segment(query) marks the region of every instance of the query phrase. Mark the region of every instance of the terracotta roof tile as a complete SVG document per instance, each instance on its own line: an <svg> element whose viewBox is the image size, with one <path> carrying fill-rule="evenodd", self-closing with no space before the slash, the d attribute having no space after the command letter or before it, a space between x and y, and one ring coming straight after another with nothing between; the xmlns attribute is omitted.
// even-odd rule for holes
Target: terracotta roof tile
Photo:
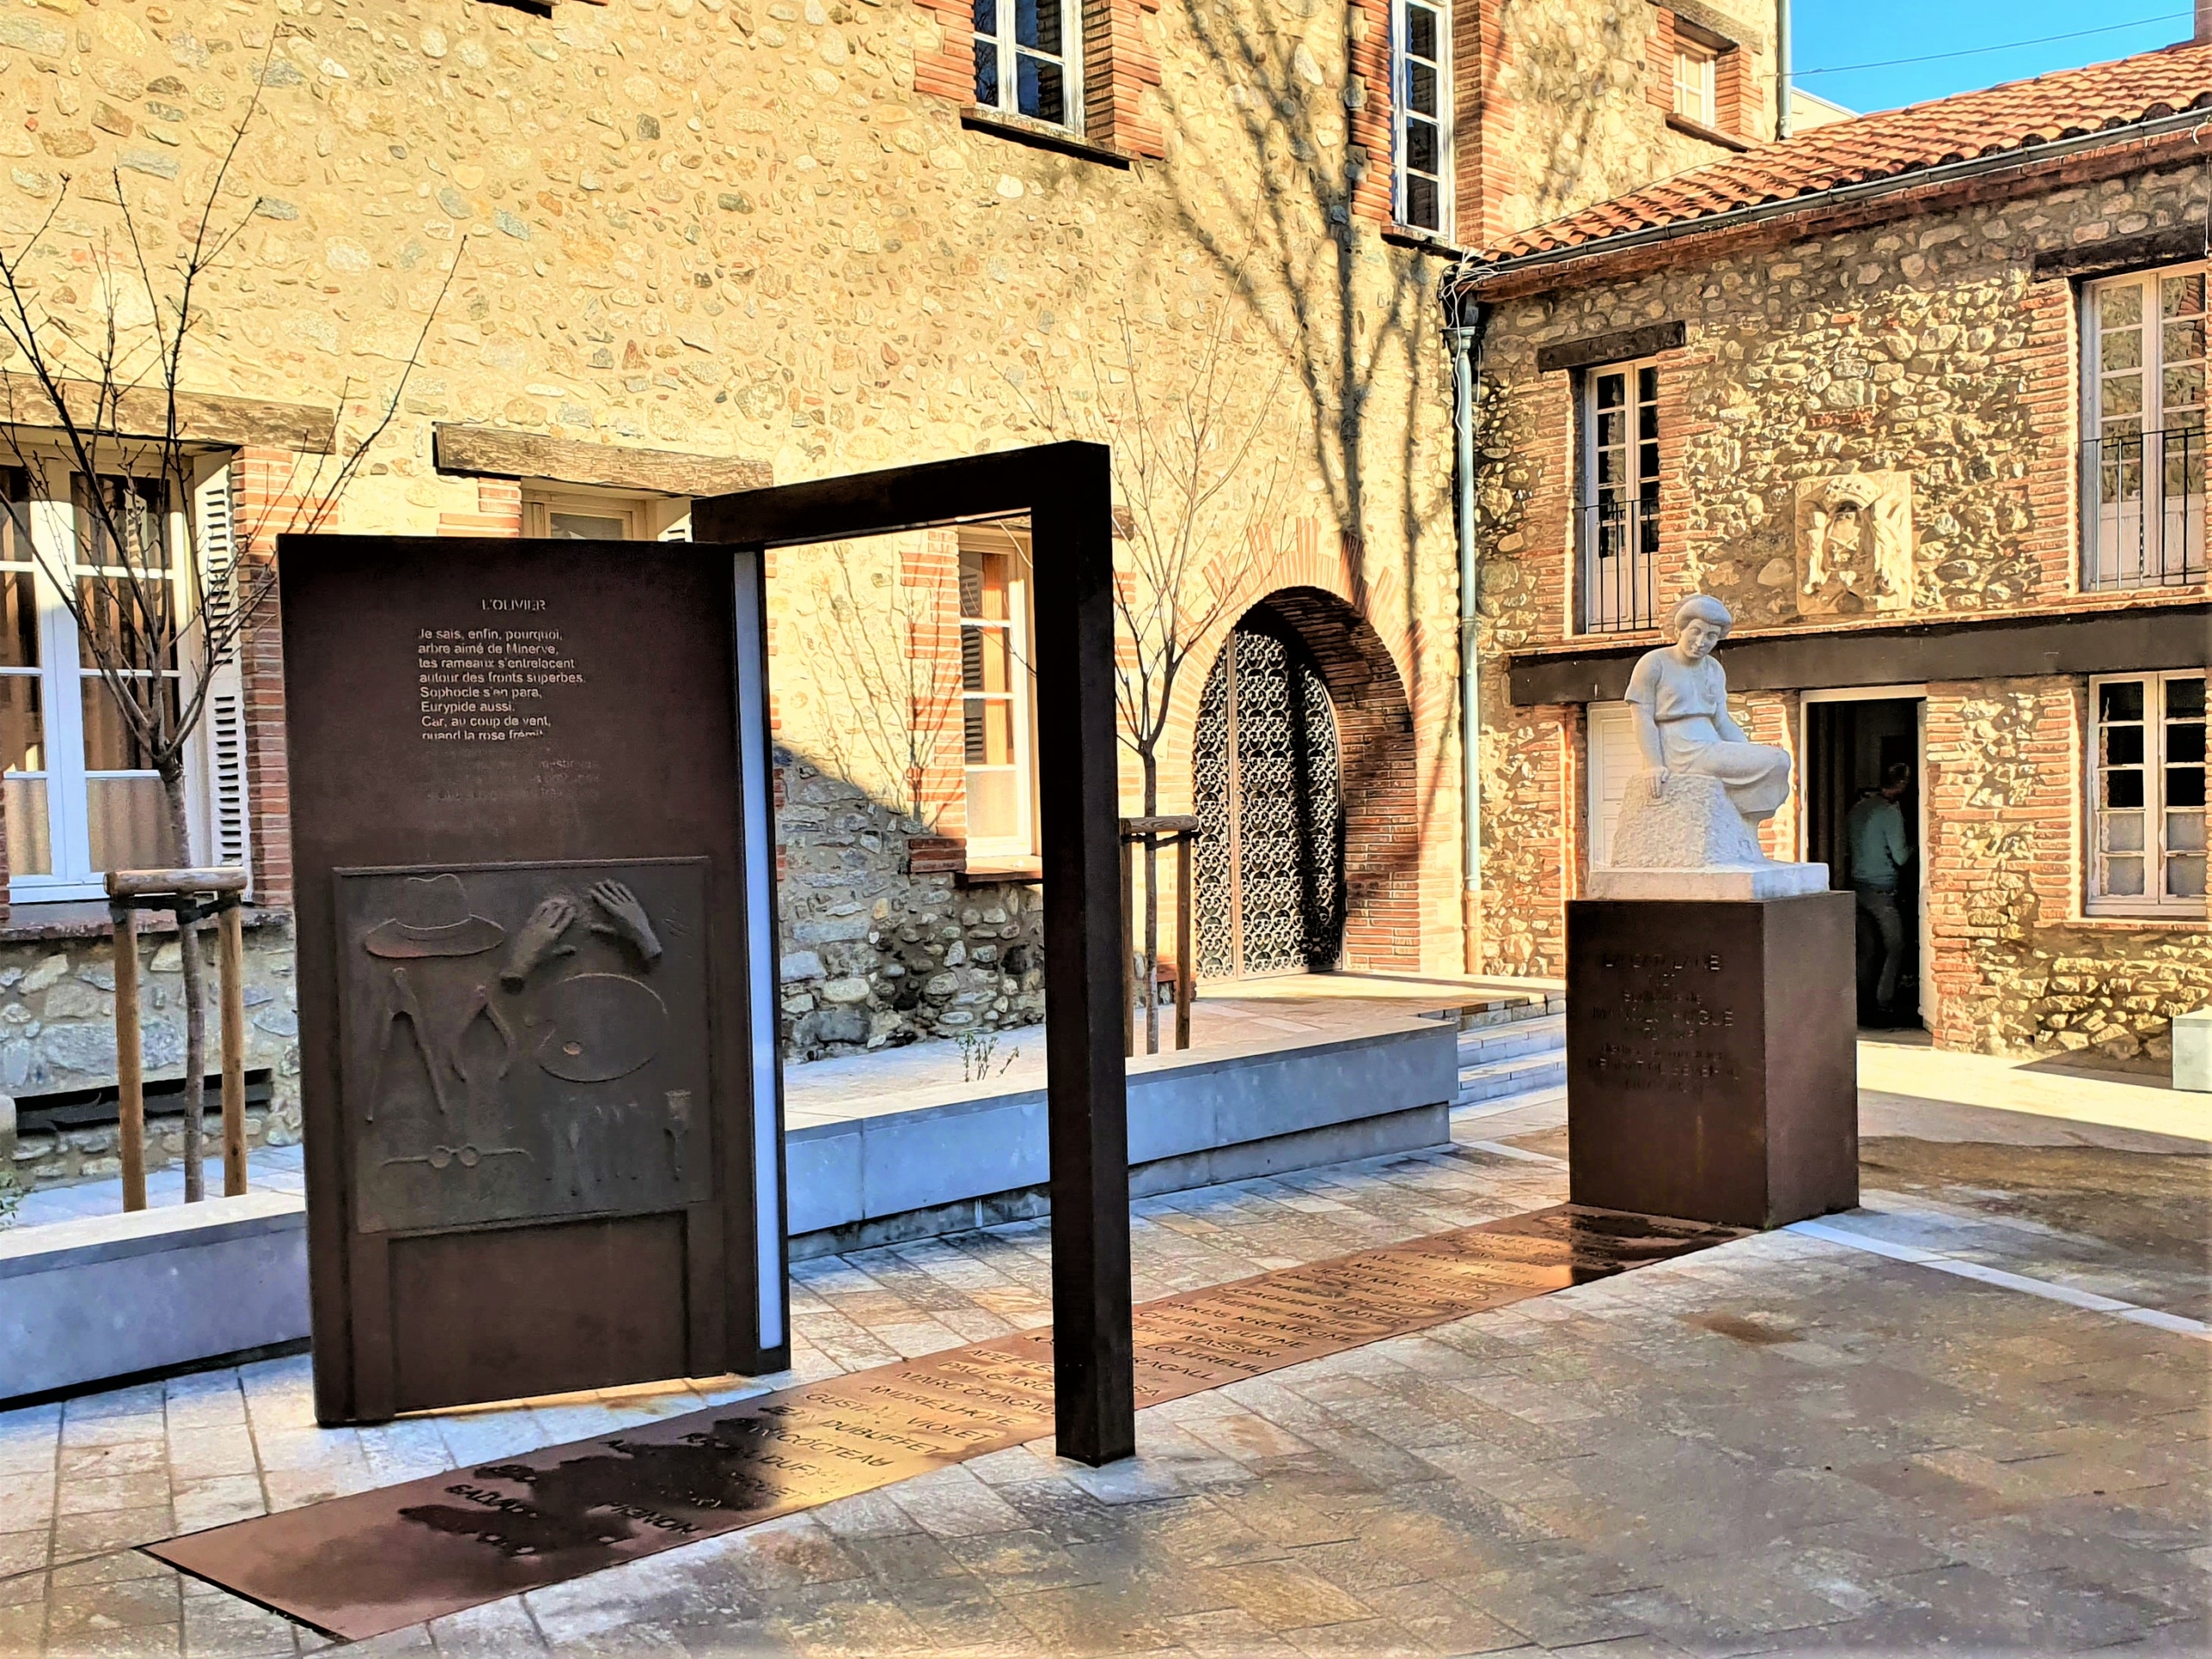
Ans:
<svg viewBox="0 0 2212 1659"><path fill-rule="evenodd" d="M1897 177L1949 162L2018 150L2212 104L2212 45L2186 44L1836 123L1662 181L1509 237L1480 253L1483 264L1592 243L1611 237L1801 196L1842 185Z"/></svg>

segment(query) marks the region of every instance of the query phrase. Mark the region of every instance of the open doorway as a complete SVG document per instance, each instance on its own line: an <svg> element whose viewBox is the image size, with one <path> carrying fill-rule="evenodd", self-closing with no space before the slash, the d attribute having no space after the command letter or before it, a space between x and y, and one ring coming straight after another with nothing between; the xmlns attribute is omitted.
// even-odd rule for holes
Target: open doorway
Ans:
<svg viewBox="0 0 2212 1659"><path fill-rule="evenodd" d="M1927 1009L1923 985L1925 919L1922 895L1924 829L1921 790L1923 696L1914 690L1805 694L1805 832L1808 859L1828 864L1832 888L1856 894L1858 1016L1862 1027L1894 1030L1925 1027Z"/></svg>

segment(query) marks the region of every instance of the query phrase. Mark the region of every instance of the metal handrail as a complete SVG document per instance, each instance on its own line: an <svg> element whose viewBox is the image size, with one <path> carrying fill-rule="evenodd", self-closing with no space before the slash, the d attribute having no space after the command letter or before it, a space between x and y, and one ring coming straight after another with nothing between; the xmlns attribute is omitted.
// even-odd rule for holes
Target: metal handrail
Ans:
<svg viewBox="0 0 2212 1659"><path fill-rule="evenodd" d="M2208 579L2205 532L2206 435L2202 428L2183 428L2092 438L2082 442L2082 581L2085 590L2108 590L2195 585Z"/></svg>
<svg viewBox="0 0 2212 1659"><path fill-rule="evenodd" d="M1600 633L1647 630L1656 626L1656 569L1660 524L1657 502L1649 498L1617 498L1584 504L1580 510L1580 622L1582 633Z"/></svg>

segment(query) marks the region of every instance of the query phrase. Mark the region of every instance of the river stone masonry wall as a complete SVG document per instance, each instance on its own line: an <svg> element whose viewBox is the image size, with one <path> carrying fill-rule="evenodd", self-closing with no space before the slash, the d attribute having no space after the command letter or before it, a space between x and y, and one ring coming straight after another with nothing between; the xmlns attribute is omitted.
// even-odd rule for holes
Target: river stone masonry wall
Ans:
<svg viewBox="0 0 2212 1659"><path fill-rule="evenodd" d="M1691 590L1720 596L1744 628L1818 627L1851 618L1801 612L1801 499L1818 481L1868 474L1871 497L1910 499L1909 604L1886 620L2077 606L2075 289L2066 279L2036 276L2034 256L2203 221L2209 181L2192 165L2068 184L1839 232L1706 256L1687 242L1672 264L1647 273L1497 302L1484 340L1478 421L1487 964L1499 972L1557 972L1566 900L1587 863L1585 717L1579 708L1512 707L1504 670L1510 652L1563 643L1573 607L1574 375L1538 371L1540 347L1674 320L1684 324L1684 345L1660 355L1662 533L1655 594L1660 615ZM2212 1001L2212 935L2202 921L2139 921L2083 915L2084 680L2029 679L1928 687L1926 878L1939 1044L1987 1052L2080 1052L2096 1064L2162 1069L2172 1014ZM1758 741L1783 742L1799 709L1795 692L1731 700ZM1764 829L1770 855L1793 857L1795 803Z"/></svg>
<svg viewBox="0 0 2212 1659"><path fill-rule="evenodd" d="M91 937L0 943L0 1087L24 1109L35 1106L39 1096L113 1084L116 1074L112 944L105 932ZM248 1110L249 1145L294 1145L300 1138L297 1028L291 934L287 925L264 919L245 929L246 1068L271 1072L271 1103ZM120 1168L116 1128L111 1124L56 1130L19 1125L13 1155L13 1173L21 1189L115 1176ZM141 936L142 1043L148 1080L181 1077L184 1047L180 947L173 934ZM182 1120L156 1116L149 1123L145 1153L149 1169L162 1169L182 1155ZM209 1006L207 1036L209 1076L220 1070L213 934L205 933ZM210 1152L219 1151L216 1091L207 1096Z"/></svg>
<svg viewBox="0 0 2212 1659"><path fill-rule="evenodd" d="M799 1060L1039 1022L1044 1015L1041 889L1019 883L958 882L951 874L913 871L912 842L929 840L922 827L834 775L779 750L778 817L783 1039L787 1056Z"/></svg>

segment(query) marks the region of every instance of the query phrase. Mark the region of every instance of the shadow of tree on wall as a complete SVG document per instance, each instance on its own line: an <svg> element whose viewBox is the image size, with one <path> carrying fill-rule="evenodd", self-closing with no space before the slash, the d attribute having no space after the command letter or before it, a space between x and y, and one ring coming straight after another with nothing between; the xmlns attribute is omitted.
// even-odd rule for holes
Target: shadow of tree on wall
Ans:
<svg viewBox="0 0 2212 1659"><path fill-rule="evenodd" d="M1443 262L1390 246L1354 220L1354 198L1370 168L1389 168L1388 156L1360 158L1346 118L1344 37L1312 25L1317 7L1181 0L1174 18L1205 73L1205 106L1167 79L1160 91L1167 125L1185 137L1165 171L1180 225L1246 306L1303 392L1305 441L1343 549L1350 595L1361 612L1409 640L1402 667L1409 706L1425 705L1420 559L1428 536L1445 538L1439 570L1449 568L1449 382L1433 280ZM1453 770L1434 766L1417 803L1421 832L1400 843L1405 877L1416 881L1421 840L1452 827L1440 822L1440 793ZM1231 194L1222 179L1258 180L1249 194ZM1230 121L1216 119L1212 101L1226 87ZM1395 518L1395 547L1370 531ZM1210 155L1200 135L1214 135L1224 153Z"/></svg>

